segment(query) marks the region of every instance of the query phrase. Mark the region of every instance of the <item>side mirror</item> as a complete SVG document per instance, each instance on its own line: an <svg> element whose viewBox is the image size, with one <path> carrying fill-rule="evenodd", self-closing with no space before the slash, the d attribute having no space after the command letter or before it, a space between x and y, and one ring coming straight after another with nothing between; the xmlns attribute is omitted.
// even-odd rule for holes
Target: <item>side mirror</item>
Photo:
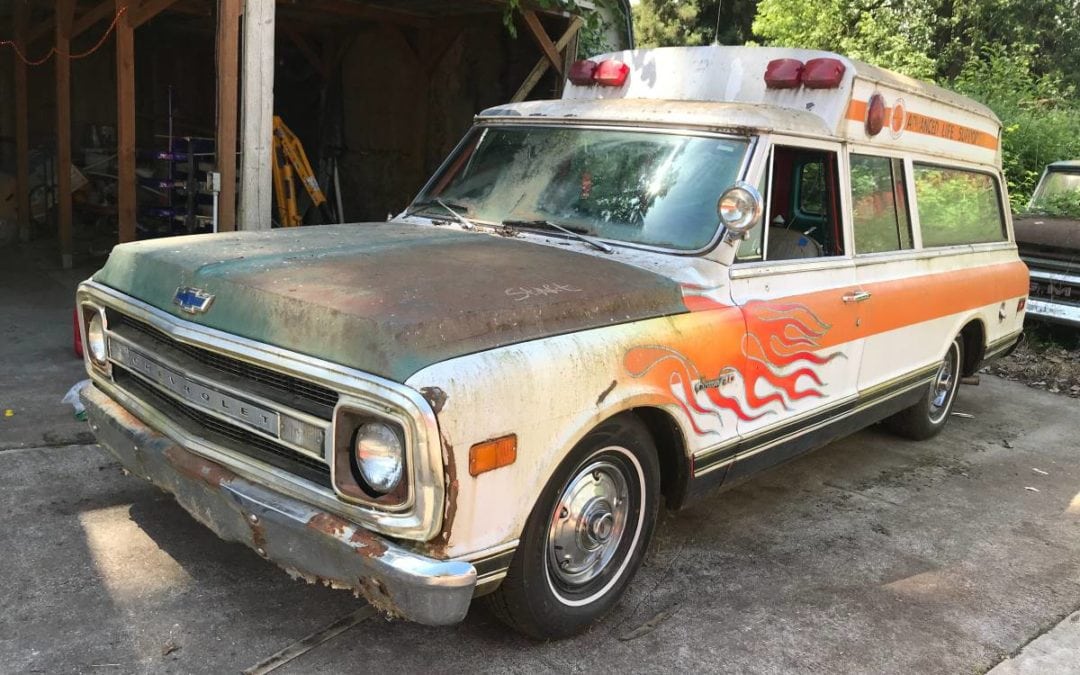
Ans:
<svg viewBox="0 0 1080 675"><path fill-rule="evenodd" d="M717 208L721 222L729 232L740 235L751 230L760 218L763 210L763 200L757 188L745 182L739 181L723 193L718 201Z"/></svg>

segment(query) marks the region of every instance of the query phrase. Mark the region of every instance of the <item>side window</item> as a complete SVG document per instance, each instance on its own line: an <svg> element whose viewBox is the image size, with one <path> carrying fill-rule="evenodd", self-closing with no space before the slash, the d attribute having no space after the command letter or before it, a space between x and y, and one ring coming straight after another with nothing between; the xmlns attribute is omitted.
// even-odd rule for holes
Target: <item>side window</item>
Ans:
<svg viewBox="0 0 1080 675"><path fill-rule="evenodd" d="M916 163L914 167L914 178L920 225L924 247L942 246L1003 241L1006 237L1001 201L996 178L990 174Z"/></svg>
<svg viewBox="0 0 1080 675"><path fill-rule="evenodd" d="M807 148L776 146L774 150L765 225L766 237L766 260L801 259L844 255L844 243L839 194L837 153Z"/></svg>
<svg viewBox="0 0 1080 675"><path fill-rule="evenodd" d="M808 217L820 217L825 214L824 197L826 189L824 163L819 160L812 160L801 164L798 168L798 210L801 215Z"/></svg>
<svg viewBox="0 0 1080 675"><path fill-rule="evenodd" d="M904 250L912 247L911 229L908 211L903 163L900 159L853 154L850 156L854 238L856 254Z"/></svg>

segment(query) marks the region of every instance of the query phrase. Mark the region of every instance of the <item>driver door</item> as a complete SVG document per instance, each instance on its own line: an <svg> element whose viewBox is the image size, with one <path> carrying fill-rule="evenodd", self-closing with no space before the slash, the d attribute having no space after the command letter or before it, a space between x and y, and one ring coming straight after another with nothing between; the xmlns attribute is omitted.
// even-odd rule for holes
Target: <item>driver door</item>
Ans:
<svg viewBox="0 0 1080 675"><path fill-rule="evenodd" d="M738 424L740 439L727 480L754 472L827 442L827 424L849 413L855 406L863 342L860 332L863 296L857 282L851 250L844 158L840 144L776 138L770 152L764 221L758 245L743 247L743 257L731 267L731 293L747 325L742 347L746 362L741 376L744 405Z"/></svg>

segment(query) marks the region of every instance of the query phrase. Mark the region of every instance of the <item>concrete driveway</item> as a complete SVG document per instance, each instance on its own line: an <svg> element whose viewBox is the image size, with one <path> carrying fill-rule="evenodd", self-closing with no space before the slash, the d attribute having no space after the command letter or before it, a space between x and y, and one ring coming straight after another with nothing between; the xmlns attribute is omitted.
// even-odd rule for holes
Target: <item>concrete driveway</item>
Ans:
<svg viewBox="0 0 1080 675"><path fill-rule="evenodd" d="M406 671L619 671L695 669L767 672L970 672L986 670L1080 607L1080 430L1075 401L986 377L981 387L964 389L958 407L975 419L955 418L937 440L918 445L870 429L663 520L654 549L629 594L610 618L582 637L560 644L535 644L509 633L479 606L460 627L438 630L371 617L287 664L277 672ZM183 512L166 494L127 476L94 445L0 451L0 506L6 525L0 532L0 670L11 672L238 672L361 607L350 595L294 581L244 547L222 543Z"/></svg>
<svg viewBox="0 0 1080 675"><path fill-rule="evenodd" d="M244 547L222 543L154 487L122 474L116 464L79 436L84 431L57 402L68 386L82 377L80 364L69 356L71 277L40 277L30 289L21 274L5 276L0 263L0 305L14 321L3 328L9 349L0 359L0 406L15 412L0 425L0 672L241 672L290 645L303 654L274 672L550 671L921 672L980 673L1019 650L1080 607L1080 418L1076 401L984 376L982 386L963 388L957 409L975 418L954 418L942 436L925 444L903 441L872 428L662 520L654 547L628 595L609 618L579 639L539 645L510 633L478 606L458 628L436 629L368 617L351 595L295 581ZM306 653L296 642L350 615L355 625Z"/></svg>

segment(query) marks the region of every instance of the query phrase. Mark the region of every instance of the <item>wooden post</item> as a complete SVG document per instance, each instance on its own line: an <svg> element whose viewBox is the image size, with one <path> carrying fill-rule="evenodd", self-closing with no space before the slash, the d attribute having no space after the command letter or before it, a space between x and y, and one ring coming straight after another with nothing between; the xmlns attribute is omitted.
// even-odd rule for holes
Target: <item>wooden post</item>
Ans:
<svg viewBox="0 0 1080 675"><path fill-rule="evenodd" d="M273 115L275 8L274 0L245 0L243 23L242 87L241 115L242 130L241 143L241 185L238 226L242 230L262 230L271 229L272 204L273 200L271 166Z"/></svg>
<svg viewBox="0 0 1080 675"><path fill-rule="evenodd" d="M15 136L16 156L16 189L19 232L21 241L28 242L31 234L30 226L31 222L29 195L29 168L28 155L29 151L28 124L27 65L15 55L14 60ZM15 0L15 38L20 51L25 54L26 43L25 38L27 4L22 0Z"/></svg>
<svg viewBox="0 0 1080 675"><path fill-rule="evenodd" d="M217 20L217 132L216 162L221 181L217 213L218 231L234 231L236 227L236 142L238 118L238 97L239 23L243 0L219 0Z"/></svg>
<svg viewBox="0 0 1080 675"><path fill-rule="evenodd" d="M135 106L134 33L129 14L125 11L117 21L116 32L117 102L118 200L119 243L134 241L136 237L136 205ZM118 13L131 4L129 0L116 0L115 6Z"/></svg>
<svg viewBox="0 0 1080 675"><path fill-rule="evenodd" d="M58 235L63 269L72 268L73 244L72 219L72 189L71 172L72 162L70 80L70 42L75 0L58 0L56 5L55 30L55 64L57 147L57 168Z"/></svg>
<svg viewBox="0 0 1080 675"><path fill-rule="evenodd" d="M539 60L525 80L511 99L511 102L523 102L541 80L550 67L551 63L548 57L544 54ZM580 17L574 17L563 36L558 41L555 46L557 51L566 50L565 63L571 63L577 51L576 42L579 32L584 22ZM564 68L568 71L568 66L564 66Z"/></svg>

